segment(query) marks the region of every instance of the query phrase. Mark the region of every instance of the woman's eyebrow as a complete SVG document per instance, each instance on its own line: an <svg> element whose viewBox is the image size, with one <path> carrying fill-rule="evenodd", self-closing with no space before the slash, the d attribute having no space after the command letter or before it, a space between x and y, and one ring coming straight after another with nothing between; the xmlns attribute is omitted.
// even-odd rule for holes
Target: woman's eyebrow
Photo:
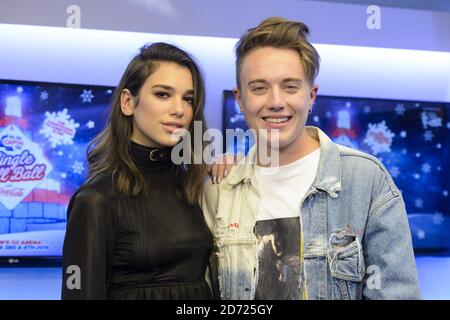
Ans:
<svg viewBox="0 0 450 320"><path fill-rule="evenodd" d="M157 87L167 90L174 91L174 88L168 85L160 84L156 84L151 87L153 88L159 88Z"/></svg>

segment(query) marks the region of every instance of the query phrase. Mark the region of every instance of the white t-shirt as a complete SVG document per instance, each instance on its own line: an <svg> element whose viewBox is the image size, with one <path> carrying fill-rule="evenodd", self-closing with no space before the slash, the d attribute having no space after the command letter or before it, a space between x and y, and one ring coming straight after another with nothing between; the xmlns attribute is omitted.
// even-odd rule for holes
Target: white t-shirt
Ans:
<svg viewBox="0 0 450 320"><path fill-rule="evenodd" d="M320 156L320 148L291 164L275 168L255 167L255 175L261 198L257 221L255 227L255 234L258 240L259 279L255 294L255 299L260 300L270 299L295 300L301 299L300 287L300 223L299 219L300 211L300 202L314 181L318 168Z"/></svg>
<svg viewBox="0 0 450 320"><path fill-rule="evenodd" d="M318 149L298 160L289 164L275 168L267 167L255 166L255 176L261 201L258 214L258 220L264 220L294 217L299 217L300 213L300 202L314 181L318 168L320 156L320 147Z"/></svg>

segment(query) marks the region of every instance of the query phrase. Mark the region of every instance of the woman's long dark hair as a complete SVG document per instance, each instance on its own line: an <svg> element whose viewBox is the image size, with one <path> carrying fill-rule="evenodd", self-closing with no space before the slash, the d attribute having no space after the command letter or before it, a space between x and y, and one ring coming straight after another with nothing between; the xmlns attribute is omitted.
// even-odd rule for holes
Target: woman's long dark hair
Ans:
<svg viewBox="0 0 450 320"><path fill-rule="evenodd" d="M136 195L147 191L148 186L144 178L132 160L130 149L130 140L132 132L132 117L124 115L121 110L121 92L125 89L129 90L138 103L140 90L148 77L156 70L158 62L172 62L188 68L192 75L194 90L194 99L193 103L194 115L189 130L191 137L191 150L194 150L194 121L202 121L202 138L206 128L204 116L205 92L204 80L199 68L191 56L184 51L172 45L165 43L155 43L150 45L146 45L140 49L140 53L134 57L128 65L114 93L111 107L105 127L101 133L95 137L88 147L87 152L89 166L88 175L88 180L100 174L112 174L113 182L118 192L127 195ZM185 166L183 195L187 201L192 204L197 202L203 190L203 183L207 171L206 164L191 164Z"/></svg>

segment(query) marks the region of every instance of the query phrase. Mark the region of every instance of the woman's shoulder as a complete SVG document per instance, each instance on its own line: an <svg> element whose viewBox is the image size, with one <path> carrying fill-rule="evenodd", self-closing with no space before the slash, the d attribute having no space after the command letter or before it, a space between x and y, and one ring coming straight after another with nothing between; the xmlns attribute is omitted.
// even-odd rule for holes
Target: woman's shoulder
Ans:
<svg viewBox="0 0 450 320"><path fill-rule="evenodd" d="M111 211L114 200L114 193L112 184L107 177L95 177L88 180L81 186L80 186L72 196L68 206L68 217L74 215L78 217L78 218L83 217L91 219L95 219L101 216L104 216Z"/></svg>
<svg viewBox="0 0 450 320"><path fill-rule="evenodd" d="M112 181L112 177L109 175L97 175L87 179L84 183L75 193L73 197L82 198L89 201L101 201L99 200L108 201L115 196L114 187Z"/></svg>

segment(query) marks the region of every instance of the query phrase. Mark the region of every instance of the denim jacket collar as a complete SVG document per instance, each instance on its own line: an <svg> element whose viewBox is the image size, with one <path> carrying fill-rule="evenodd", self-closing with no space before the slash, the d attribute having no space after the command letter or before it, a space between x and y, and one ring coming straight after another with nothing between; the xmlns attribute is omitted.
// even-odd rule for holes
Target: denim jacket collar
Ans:
<svg viewBox="0 0 450 320"><path fill-rule="evenodd" d="M332 198L336 198L338 192L342 190L341 181L341 166L340 153L338 148L326 134L317 127L307 126L306 129L309 134L320 142L320 149L321 153L319 163L318 171L312 186L318 190L322 190L328 193ZM250 181L255 186L253 178L254 176L254 168L253 164L256 163L256 145L249 150L247 157L243 158L230 173L230 176L227 182L231 186L239 184L246 181Z"/></svg>

